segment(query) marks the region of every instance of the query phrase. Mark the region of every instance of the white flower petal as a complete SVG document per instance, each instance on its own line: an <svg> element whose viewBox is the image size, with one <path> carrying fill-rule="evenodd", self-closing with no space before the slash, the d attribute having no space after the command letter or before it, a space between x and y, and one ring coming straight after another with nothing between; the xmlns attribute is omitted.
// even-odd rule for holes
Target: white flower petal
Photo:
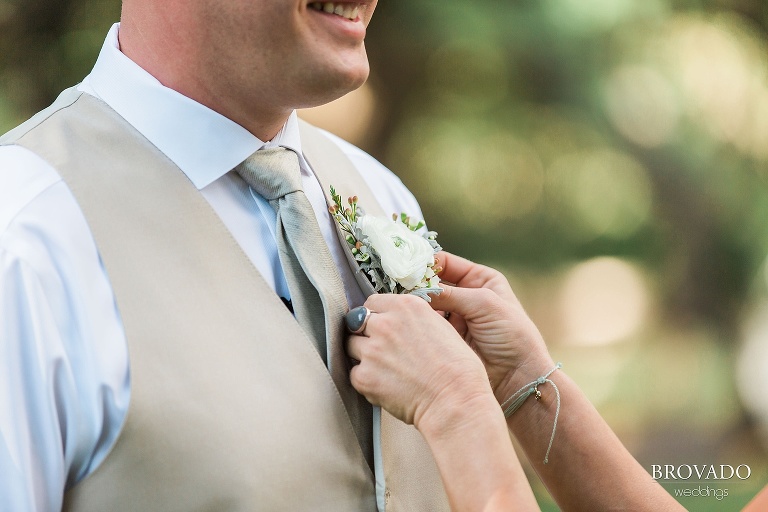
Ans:
<svg viewBox="0 0 768 512"><path fill-rule="evenodd" d="M391 278L407 290L413 290L424 278L429 266L434 262L434 250L428 241L421 236L415 233L403 224L384 217L378 217L364 216L359 219L358 226L366 238L368 243L380 257L383 270Z"/></svg>

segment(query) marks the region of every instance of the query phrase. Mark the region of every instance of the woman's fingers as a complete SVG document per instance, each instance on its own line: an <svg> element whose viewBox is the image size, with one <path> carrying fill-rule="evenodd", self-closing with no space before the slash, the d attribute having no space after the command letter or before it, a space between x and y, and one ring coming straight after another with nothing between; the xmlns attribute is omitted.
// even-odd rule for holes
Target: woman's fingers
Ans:
<svg viewBox="0 0 768 512"><path fill-rule="evenodd" d="M442 271L438 274L441 280L463 288L483 288L490 289L505 300L513 302L517 300L509 284L504 275L492 268L479 264L444 251L437 254L438 265L442 267Z"/></svg>
<svg viewBox="0 0 768 512"><path fill-rule="evenodd" d="M485 288L464 288L460 287L446 286L440 294L433 295L431 305L433 308L454 313L464 318L461 319L470 321L481 316L486 316L490 313L499 312L502 305L503 300L494 292Z"/></svg>
<svg viewBox="0 0 768 512"><path fill-rule="evenodd" d="M467 280L476 281L478 278L478 265L466 259L448 252L442 251L435 256L438 261L438 264L442 269L440 276L442 280L458 285L469 286Z"/></svg>
<svg viewBox="0 0 768 512"><path fill-rule="evenodd" d="M359 362L362 358L362 353L363 345L369 338L359 335L350 335L347 340L347 353L349 357Z"/></svg>
<svg viewBox="0 0 768 512"><path fill-rule="evenodd" d="M441 279L451 283L465 287L482 287L486 282L495 278L498 273L497 271L489 267L475 263L469 260L445 251L442 251L436 255L439 266L443 268L440 273Z"/></svg>
<svg viewBox="0 0 768 512"><path fill-rule="evenodd" d="M468 326L465 320L461 315L452 313L448 318L448 322L452 325L458 334L463 338L467 337L468 330Z"/></svg>

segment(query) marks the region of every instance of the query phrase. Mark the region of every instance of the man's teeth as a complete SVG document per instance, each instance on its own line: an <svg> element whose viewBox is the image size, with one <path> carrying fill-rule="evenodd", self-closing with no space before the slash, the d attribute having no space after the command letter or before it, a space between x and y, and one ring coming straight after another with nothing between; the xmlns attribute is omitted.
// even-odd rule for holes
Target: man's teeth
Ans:
<svg viewBox="0 0 768 512"><path fill-rule="evenodd" d="M359 12L359 5L357 4L327 2L313 2L309 4L312 9L330 14L335 14L346 18L350 20L354 20L357 19Z"/></svg>

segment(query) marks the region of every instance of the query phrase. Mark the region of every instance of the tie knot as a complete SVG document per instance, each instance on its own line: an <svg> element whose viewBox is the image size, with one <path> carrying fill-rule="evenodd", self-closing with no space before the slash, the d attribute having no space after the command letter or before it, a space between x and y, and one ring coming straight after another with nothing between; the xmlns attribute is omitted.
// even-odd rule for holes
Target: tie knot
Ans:
<svg viewBox="0 0 768 512"><path fill-rule="evenodd" d="M281 147L260 150L256 152L235 168L236 172L260 195L269 201L275 200L298 190L302 190L301 177L298 155L294 151Z"/></svg>

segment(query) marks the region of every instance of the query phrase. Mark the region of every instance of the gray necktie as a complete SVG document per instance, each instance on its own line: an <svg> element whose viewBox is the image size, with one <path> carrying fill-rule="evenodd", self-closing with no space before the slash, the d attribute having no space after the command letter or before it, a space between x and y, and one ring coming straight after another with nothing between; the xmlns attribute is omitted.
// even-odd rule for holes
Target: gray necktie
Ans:
<svg viewBox="0 0 768 512"><path fill-rule="evenodd" d="M326 363L332 378L342 397L364 453L370 462L371 444L371 408L362 396L356 393L349 383L347 358L343 346L344 333L343 318L348 309L343 283L320 230L314 211L302 188L298 155L290 150L279 147L257 151L235 169L248 185L268 201L277 214L275 235L281 263L291 295L294 312L297 320L314 342L321 356Z"/></svg>

